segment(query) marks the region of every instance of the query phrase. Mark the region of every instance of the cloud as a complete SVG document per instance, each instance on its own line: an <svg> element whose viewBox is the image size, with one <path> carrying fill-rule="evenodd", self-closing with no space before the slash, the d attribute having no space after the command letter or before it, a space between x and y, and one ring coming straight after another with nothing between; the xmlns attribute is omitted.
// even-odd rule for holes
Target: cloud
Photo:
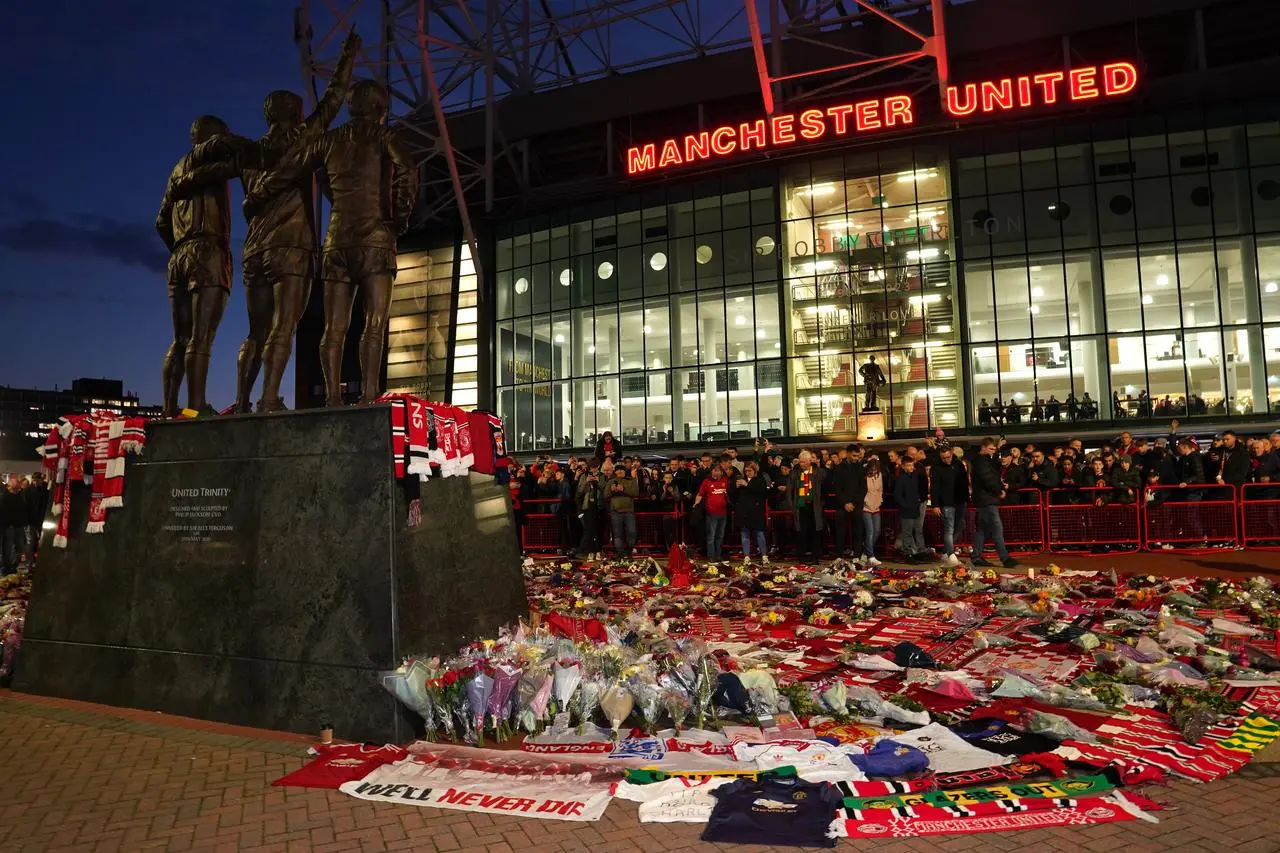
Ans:
<svg viewBox="0 0 1280 853"><path fill-rule="evenodd" d="M0 289L0 305L5 304L27 302L54 302L66 300L73 300L80 303L115 304L124 304L127 300L121 297L102 294L88 294L76 292L68 289L39 290L33 289Z"/></svg>
<svg viewBox="0 0 1280 853"><path fill-rule="evenodd" d="M64 256L95 257L126 265L139 266L156 273L163 273L167 270L168 254L152 225L96 216L83 215L64 219L33 217L0 227L0 248L26 254L56 254Z"/></svg>

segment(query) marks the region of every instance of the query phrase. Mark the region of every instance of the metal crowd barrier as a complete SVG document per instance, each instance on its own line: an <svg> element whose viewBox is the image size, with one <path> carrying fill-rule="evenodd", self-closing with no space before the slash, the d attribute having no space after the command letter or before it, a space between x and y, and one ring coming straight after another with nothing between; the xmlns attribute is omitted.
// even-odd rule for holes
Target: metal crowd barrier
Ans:
<svg viewBox="0 0 1280 853"><path fill-rule="evenodd" d="M1250 550L1280 550L1280 483L1249 483L1241 488L1241 527L1240 546Z"/></svg>
<svg viewBox="0 0 1280 853"><path fill-rule="evenodd" d="M1143 493L1144 540L1146 549L1152 551L1176 549L1185 552L1204 552L1236 547L1240 544L1239 507L1235 486L1214 484L1190 484L1186 486L1147 486Z"/></svg>
<svg viewBox="0 0 1280 853"><path fill-rule="evenodd" d="M1070 489L1052 489L1047 492L1045 510L1046 550L1050 553L1066 553L1086 555L1090 553L1113 553L1117 549L1128 551L1139 551L1143 544L1140 501L1114 502L1115 489L1108 487Z"/></svg>

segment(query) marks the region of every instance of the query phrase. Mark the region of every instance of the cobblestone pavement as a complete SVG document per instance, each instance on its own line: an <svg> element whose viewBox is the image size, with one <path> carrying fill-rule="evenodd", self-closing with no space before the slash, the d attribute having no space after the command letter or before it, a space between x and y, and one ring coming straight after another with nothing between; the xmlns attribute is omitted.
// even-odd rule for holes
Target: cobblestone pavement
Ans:
<svg viewBox="0 0 1280 853"><path fill-rule="evenodd" d="M486 851L500 853L575 851L724 851L762 853L775 848L705 844L698 840L699 825L638 824L635 804L614 801L601 821L587 825L367 803L328 791L272 788L270 782L303 764L307 738L0 691L0 852L99 853L110 851L213 851L229 853L268 851ZM1280 791L1280 764L1254 763L1242 773L1211 785L1174 784L1145 791L1168 806L1155 825L1139 822L875 843L842 841L838 849L874 849L878 852L1022 850L1091 853L1166 851L1280 852L1280 814L1273 808Z"/></svg>

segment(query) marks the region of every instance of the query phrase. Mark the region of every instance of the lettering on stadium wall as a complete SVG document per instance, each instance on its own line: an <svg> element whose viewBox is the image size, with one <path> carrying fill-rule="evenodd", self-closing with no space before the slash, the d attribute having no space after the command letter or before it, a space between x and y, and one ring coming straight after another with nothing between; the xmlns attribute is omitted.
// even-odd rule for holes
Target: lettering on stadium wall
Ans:
<svg viewBox="0 0 1280 853"><path fill-rule="evenodd" d="M917 120L916 106L911 95L902 94L771 116L630 147L626 151L626 170L631 177L753 152L778 151L799 144L829 140L912 126ZM1084 103L1122 96L1134 90L1140 77L1135 64L1121 61L1107 64L971 82L946 87L943 106L945 114L955 119L990 115L1068 103Z"/></svg>

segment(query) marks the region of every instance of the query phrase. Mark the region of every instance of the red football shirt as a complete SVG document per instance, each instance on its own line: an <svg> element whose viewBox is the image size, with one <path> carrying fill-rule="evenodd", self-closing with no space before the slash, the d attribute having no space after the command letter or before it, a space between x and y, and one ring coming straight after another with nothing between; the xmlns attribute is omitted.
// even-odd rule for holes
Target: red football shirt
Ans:
<svg viewBox="0 0 1280 853"><path fill-rule="evenodd" d="M344 782L360 780L376 767L402 759L409 753L404 749L394 745L374 746L357 744L327 745L314 746L317 757L299 769L271 783L276 786L338 789Z"/></svg>
<svg viewBox="0 0 1280 853"><path fill-rule="evenodd" d="M699 490L699 495L703 498L706 508L706 514L714 516L726 516L728 512L728 493L729 487L727 478L722 477L716 481L710 478L704 480Z"/></svg>

